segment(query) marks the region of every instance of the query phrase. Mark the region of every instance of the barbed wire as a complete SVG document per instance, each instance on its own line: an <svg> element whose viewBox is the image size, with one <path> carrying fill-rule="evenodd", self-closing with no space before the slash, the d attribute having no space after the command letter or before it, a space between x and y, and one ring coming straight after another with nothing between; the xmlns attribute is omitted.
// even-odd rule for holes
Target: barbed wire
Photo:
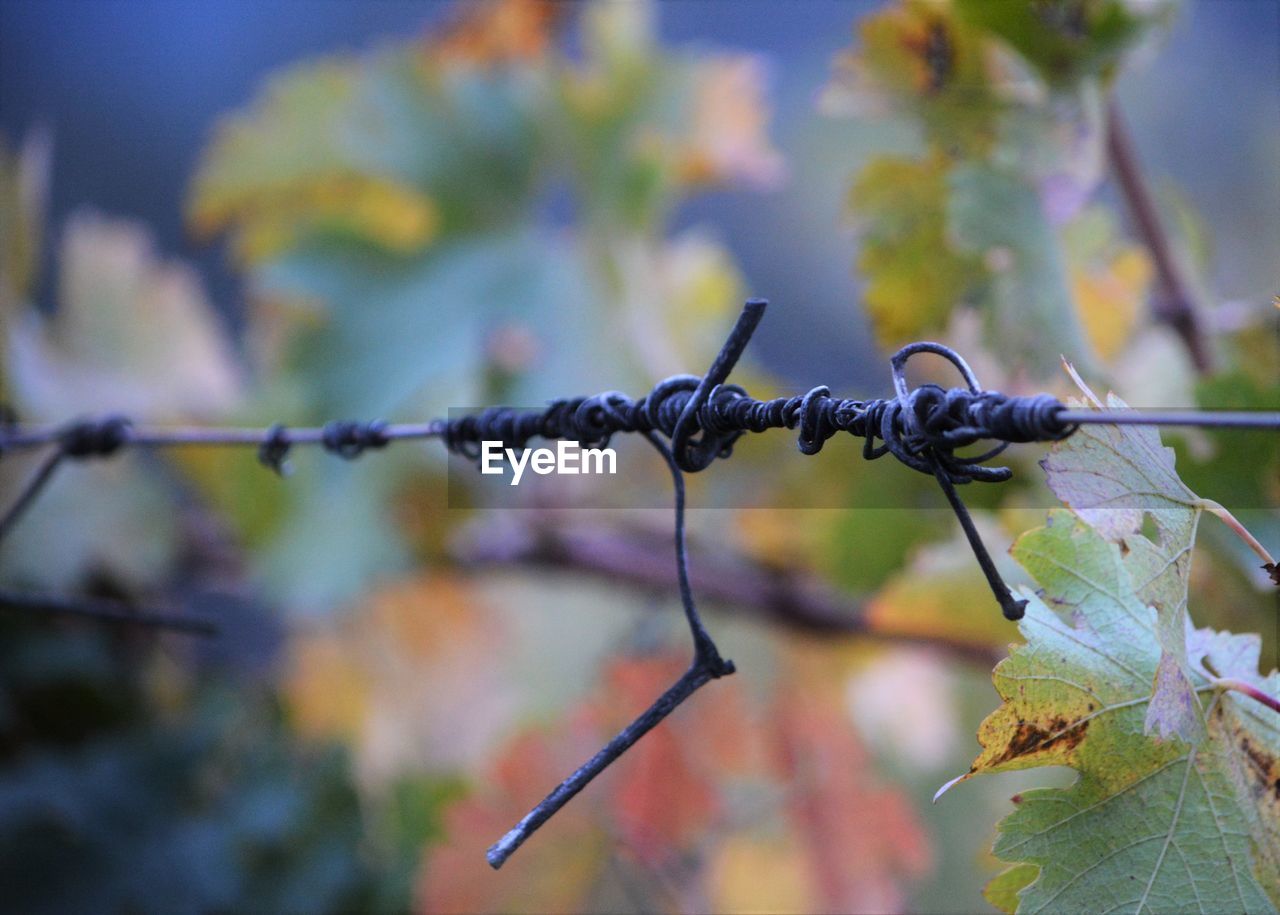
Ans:
<svg viewBox="0 0 1280 915"><path fill-rule="evenodd" d="M996 568L956 487L968 484L1009 480L1012 470L988 464L1011 444L1061 441L1085 424L1188 426L1280 430L1280 413L1105 410L1074 410L1051 395L1015 396L983 389L967 363L955 351L939 343L919 342L904 347L890 359L894 397L868 400L836 399L825 385L793 397L758 400L727 380L764 314L766 301L748 301L708 372L667 378L637 400L619 392L556 400L540 411L497 407L460 417L415 424L339 421L321 427L213 428L139 426L122 416L78 420L63 426L26 426L13 422L0 427L0 453L47 448L47 454L0 519L0 542L10 533L65 462L110 457L129 447L257 446L259 462L282 476L289 472L288 456L294 446L317 446L348 461L397 441L439 439L452 452L478 461L484 441L519 451L535 438L576 441L588 447L604 447L617 434L640 434L659 452L672 473L674 493L674 543L678 590L695 651L689 669L641 715L555 789L487 852L489 863L496 869L531 835L595 777L701 687L736 670L732 662L724 659L700 618L690 585L685 537L685 472L701 472L718 459L728 458L740 436L777 429L796 430L799 452L811 456L841 432L864 439L863 456L871 461L889 454L911 469L933 476L944 493L1007 620L1021 619L1027 602L1015 599ZM905 375L908 360L925 352L943 357L959 371L965 386L946 389L932 383L910 389ZM147 624L207 633L207 625L146 613ZM88 607L77 612L114 621L129 612ZM958 451L984 441L995 444L977 455L960 455ZM15 604L20 597L0 591L0 604ZM68 603L46 599L42 608L54 611Z"/></svg>

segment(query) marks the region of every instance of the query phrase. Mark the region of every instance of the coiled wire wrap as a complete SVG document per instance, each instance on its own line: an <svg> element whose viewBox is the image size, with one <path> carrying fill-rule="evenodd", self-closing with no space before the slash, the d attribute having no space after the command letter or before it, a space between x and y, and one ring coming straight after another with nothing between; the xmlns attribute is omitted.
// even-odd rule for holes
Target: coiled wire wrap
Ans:
<svg viewBox="0 0 1280 915"><path fill-rule="evenodd" d="M998 572L955 486L972 482L1000 482L1012 477L1010 468L986 465L1010 444L1064 439L1077 429L1060 418L1066 406L1050 395L1014 396L982 389L971 369L954 350L935 342L910 343L890 359L896 396L889 399L859 400L833 398L827 386L818 386L799 396L760 401L726 380L763 314L764 301L749 301L706 376L678 375L665 379L639 400L614 390L593 396L556 400L537 412L498 407L446 421L442 436L448 449L477 461L483 442L498 442L506 449L521 450L534 438L573 440L586 447L605 448L616 433L660 434L669 438L671 458L680 471L696 472L729 455L741 435L781 428L798 431L797 445L803 455L817 454L828 440L842 431L864 440L863 455L868 461L890 454L906 466L937 478L1007 619L1021 619L1027 602L1014 599ZM904 367L913 355L928 352L945 358L957 368L968 387L946 389L931 383L909 390ZM978 455L959 455L956 451L982 441L994 441L994 446Z"/></svg>
<svg viewBox="0 0 1280 915"><path fill-rule="evenodd" d="M1024 397L926 384L911 391L905 402L899 399L854 400L833 398L826 386L815 387L803 395L759 401L735 384L720 384L694 413L695 423L716 458L728 457L740 436L775 429L798 430L797 444L801 454L816 455L826 442L842 431L864 440L863 457L874 460L889 453L914 470L933 475L933 460L940 462L953 483L998 482L1010 478L1010 469L983 465L1010 444L1065 439L1074 429L1055 418L1066 407L1050 395ZM595 396L555 400L539 412L497 407L447 421L444 437L447 448L474 460L479 458L481 441L493 441L519 451L535 438L573 440L586 447L605 448L614 434L658 432L671 439L700 379L689 374L666 379L638 400L612 390ZM993 449L973 457L960 457L954 451L985 439L999 442ZM693 472L705 468L691 461L687 452L674 455L682 470Z"/></svg>

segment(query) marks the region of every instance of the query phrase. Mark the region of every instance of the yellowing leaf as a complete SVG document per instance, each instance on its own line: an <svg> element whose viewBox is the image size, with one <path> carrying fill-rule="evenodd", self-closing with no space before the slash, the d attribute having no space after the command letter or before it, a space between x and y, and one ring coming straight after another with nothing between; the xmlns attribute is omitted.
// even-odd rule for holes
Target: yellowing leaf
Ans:
<svg viewBox="0 0 1280 915"><path fill-rule="evenodd" d="M194 229L205 237L236 227L241 255L253 262L282 251L312 232L345 232L402 254L418 250L430 241L439 227L435 205L428 195L377 166L377 159L352 136L352 128L364 117L365 143L377 132L376 109L363 98L362 71L350 63L327 62L294 69L275 79L254 109L225 121L195 180L189 214Z"/></svg>
<svg viewBox="0 0 1280 915"><path fill-rule="evenodd" d="M1104 359L1110 359L1118 353L1132 331L1152 275L1149 257L1135 245L1121 251L1110 264L1100 270L1072 270L1072 289L1086 332L1098 355Z"/></svg>
<svg viewBox="0 0 1280 915"><path fill-rule="evenodd" d="M1214 724L1201 744L1157 739L1144 733L1151 679L1162 659L1155 611L1143 603L1119 548L1067 511L1054 510L1046 527L1023 534L1013 552L1041 586L1038 593L1023 592L1030 602L1019 628L1027 642L996 668L993 679L1004 703L982 723L978 738L984 748L968 774L1056 765L1071 765L1080 775L1070 788L1023 791L1016 810L1002 822L994 853L1005 861L1039 866L1037 879L1016 892L1020 911L1181 910L1271 912L1280 883L1275 881L1277 807L1263 801L1280 744L1280 731L1273 713L1243 695L1219 692L1197 663L1192 689L1205 696ZM1245 677L1280 698L1280 676L1257 676L1257 638L1205 632L1198 637L1207 647L1199 653L1218 674ZM1005 879L1022 884L1026 871Z"/></svg>
<svg viewBox="0 0 1280 915"><path fill-rule="evenodd" d="M445 771L474 764L483 758L501 736L518 707L518 694L501 667L485 660L502 641L494 615L465 582L447 575L413 578L374 592L363 606L351 612L340 624L301 635L294 640L288 692L290 705L304 730L343 735L352 741L362 777L379 786L406 772Z"/></svg>
<svg viewBox="0 0 1280 915"><path fill-rule="evenodd" d="M1148 294L1153 272L1150 258L1140 246L1117 239L1113 223L1107 212L1099 208L1089 208L1066 228L1064 235L1073 296L1081 321L1097 355L1105 361L1114 358L1129 340Z"/></svg>
<svg viewBox="0 0 1280 915"><path fill-rule="evenodd" d="M1035 879L1039 872L1038 866L1027 864L1019 864L1007 869L990 880L983 890L984 898L1002 912L1015 913L1018 905L1018 893Z"/></svg>
<svg viewBox="0 0 1280 915"><path fill-rule="evenodd" d="M188 214L196 231L205 236L221 230L240 207L253 203L254 194L263 189L297 186L318 174L333 174L349 166L342 145L342 134L357 92L359 71L352 62L331 60L294 69L272 79L254 108L223 120L195 180Z"/></svg>
<svg viewBox="0 0 1280 915"><path fill-rule="evenodd" d="M921 161L887 157L873 159L859 175L850 193L850 210L860 230L862 244L857 266L867 280L863 299L878 340L884 347L894 347L945 327L953 309L963 301L969 289L982 278L981 259L967 252L957 252L949 242L947 221L948 167L943 157L936 155Z"/></svg>
<svg viewBox="0 0 1280 915"><path fill-rule="evenodd" d="M520 78L524 73L482 74L457 61L446 73L423 68L424 43L416 41L361 56L304 64L274 76L253 104L223 120L203 158L192 188L187 217L202 237L230 231L242 256L254 264L314 240L338 241L357 251L364 245L397 256L419 254L446 231L513 219L534 169L533 128L529 112L543 96L535 80Z"/></svg>
<svg viewBox="0 0 1280 915"><path fill-rule="evenodd" d="M400 182L350 174L319 174L310 179L209 203L195 214L198 230L211 234L239 223L242 227L237 242L238 254L248 262L257 262L288 250L312 233L347 234L376 244L395 254L411 254L430 243L438 230L439 216L434 201Z"/></svg>
<svg viewBox="0 0 1280 915"><path fill-rule="evenodd" d="M963 535L958 534L949 541L919 549L906 568L894 577L867 603L864 612L867 623L875 632L909 637L936 638L977 648L1008 645L1011 633L1006 621L991 611L992 601L990 586L973 559ZM978 522L985 541L994 544L1008 539L995 527L979 517ZM993 549L996 560L1006 577L1017 576L1016 566L1002 555L1003 550Z"/></svg>
<svg viewBox="0 0 1280 915"><path fill-rule="evenodd" d="M551 0L482 0L458 8L452 21L437 35L432 36L423 49L424 64L433 68L447 68L459 66L492 67L539 58L546 54L552 35L552 28L563 13L563 8Z"/></svg>
<svg viewBox="0 0 1280 915"><path fill-rule="evenodd" d="M135 419L157 420L216 416L229 410L240 397L241 378L227 339L194 271L184 264L160 261L147 230L136 224L81 211L68 219L62 238L58 289L59 307L51 318L28 311L10 331L10 369L16 400L27 413L57 421L91 412L121 412Z"/></svg>
<svg viewBox="0 0 1280 915"><path fill-rule="evenodd" d="M290 669L286 683L291 719L300 733L314 737L339 738L353 742L357 739L368 711L369 685L367 675L352 652L348 639L333 636L315 636L296 641L292 647Z"/></svg>
<svg viewBox="0 0 1280 915"><path fill-rule="evenodd" d="M23 299L30 295L39 271L52 149L49 136L44 131L34 131L27 136L18 148L11 150L0 134L0 320Z"/></svg>
<svg viewBox="0 0 1280 915"><path fill-rule="evenodd" d="M831 82L822 99L824 109L833 114L875 115L907 111L920 116L933 149L951 154L981 153L989 148L994 138L999 101L992 85L993 66L987 42L981 34L954 16L949 4L917 0L899 0L860 20L858 29L859 47L838 57Z"/></svg>
<svg viewBox="0 0 1280 915"><path fill-rule="evenodd" d="M1164 651L1154 682L1153 700L1148 708L1147 727L1162 736L1175 735L1194 742L1204 734L1201 708L1192 692L1186 657L1187 593L1193 546L1204 503L1177 477L1172 449L1165 448L1155 427L1086 425L1069 438L1054 445L1042 462L1050 489L1065 503L1107 538L1125 547L1125 563L1143 601L1157 608L1156 634ZM1112 393L1106 405L1112 410L1127 410L1127 405ZM1101 403L1086 386L1090 407L1101 410ZM1145 521L1150 520L1152 537L1143 536Z"/></svg>

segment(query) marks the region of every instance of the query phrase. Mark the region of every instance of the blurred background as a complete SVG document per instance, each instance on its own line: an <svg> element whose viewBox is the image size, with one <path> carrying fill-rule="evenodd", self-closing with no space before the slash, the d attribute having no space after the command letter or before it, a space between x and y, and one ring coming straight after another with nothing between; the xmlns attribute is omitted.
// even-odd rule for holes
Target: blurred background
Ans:
<svg viewBox="0 0 1280 915"><path fill-rule="evenodd" d="M1059 357L1136 406L1280 407L1280 8L1271 0L1115 0L591 3L0 1L0 320L3 398L27 422L117 411L154 423L315 424L338 418L426 419L464 405L521 404L617 388L637 396L667 374L704 371L746 296L774 303L734 380L763 397L824 385L850 398L889 394L887 355L911 339L940 339L960 349L989 389L1071 394ZM977 723L997 703L989 672L1012 638L933 481L837 440L810 459L778 432L749 442L691 483L691 564L710 627L741 673L708 687L625 757L494 874L483 850L680 673L689 653L670 567L669 478L642 446L618 445L625 481L537 485L489 509L433 443L397 446L354 462L298 452L287 480L263 470L251 450L136 453L63 471L0 549L5 588L102 597L214 617L221 633L208 639L0 612L0 896L22 911L976 911L997 864L987 849L1013 792L1066 772L977 779L931 806L934 789L969 766ZM1266 544L1280 544L1280 442L1244 432L1168 436L1189 486L1231 508ZM1261 632L1274 666L1277 609L1251 553L1211 526L1196 557L1190 611L1198 624ZM1033 447L1020 448L1014 483L972 494L982 530L1012 580L1026 580L1002 551L1051 504ZM0 496L6 505L35 465L17 453L0 459Z"/></svg>

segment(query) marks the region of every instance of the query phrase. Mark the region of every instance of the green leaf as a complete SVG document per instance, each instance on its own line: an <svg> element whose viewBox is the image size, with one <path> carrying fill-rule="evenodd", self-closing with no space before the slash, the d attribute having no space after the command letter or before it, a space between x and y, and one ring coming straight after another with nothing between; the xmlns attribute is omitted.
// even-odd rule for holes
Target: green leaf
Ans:
<svg viewBox="0 0 1280 915"><path fill-rule="evenodd" d="M256 262L318 238L362 244L403 256L415 254L442 235L507 224L524 213L538 161L538 139L533 112L543 95L537 73L522 67L493 73L462 68L444 74L431 66L428 48L408 44L374 54L305 64L276 75L253 105L225 121L205 156L193 186L189 215L195 230L206 236L233 229L241 256Z"/></svg>
<svg viewBox="0 0 1280 915"><path fill-rule="evenodd" d="M1011 170L986 165L964 164L950 172L948 214L949 231L957 247L981 258L988 274L988 287L981 303L994 339L999 339L1003 351L1027 371L1041 376L1065 354L1081 363L1090 359L1091 349L1082 331L1070 292L1068 272L1058 240L1036 188Z"/></svg>
<svg viewBox="0 0 1280 915"><path fill-rule="evenodd" d="M1012 552L1039 584L1019 628L1026 642L997 667L992 678L1005 703L984 721L978 734L983 750L964 779L978 773L1057 765L1070 765L1080 776L1069 788L1023 791L1016 810L1002 822L994 851L1001 860L1040 867L1038 878L1017 893L1020 911L1273 911L1263 886L1275 887L1278 808L1272 784L1280 751L1280 724L1272 713L1249 697L1217 690L1203 671L1194 672L1193 689L1206 697L1211 725L1201 744L1156 739L1144 732L1151 680L1161 660L1154 610L1142 601L1119 547L1067 511L1055 509L1045 527L1023 534ZM1197 656L1222 675L1244 679L1280 698L1280 676L1257 677L1258 639L1204 631L1196 635Z"/></svg>
<svg viewBox="0 0 1280 915"><path fill-rule="evenodd" d="M1248 430L1211 429L1203 433L1212 443L1212 456L1208 459L1179 451L1179 459L1183 464L1183 474L1193 485L1212 486L1216 502L1246 508L1262 508L1276 505L1277 488L1276 481L1280 479L1280 435L1250 435ZM1242 369L1198 381L1195 393L1197 404L1201 409L1274 410L1280 407L1280 381L1258 379Z"/></svg>
<svg viewBox="0 0 1280 915"><path fill-rule="evenodd" d="M1193 742L1204 738L1202 708L1193 693L1187 659L1186 633L1188 625L1187 592L1193 546L1204 503L1177 477L1172 449L1164 447L1156 428L1133 425L1118 426L1086 425L1063 442L1056 444L1042 462L1052 492L1107 538L1123 547L1125 564L1143 602L1155 607L1157 615L1156 635L1163 650L1145 726L1163 737L1174 735ZM1108 397L1107 409L1129 409L1114 393ZM1102 410L1102 403L1082 384L1090 408Z"/></svg>
<svg viewBox="0 0 1280 915"><path fill-rule="evenodd" d="M11 149L0 134L0 321L5 320L17 303L30 295L38 279L46 214L52 145L46 131L34 131L28 134L17 149Z"/></svg>
<svg viewBox="0 0 1280 915"><path fill-rule="evenodd" d="M1060 86L1090 75L1109 75L1119 63L1122 55L1154 28L1167 22L1176 4L1173 0L1157 0L1151 3L1137 4L1124 0L1033 0L1029 3L1000 0L955 0L955 10L961 20L1004 40L1034 65L1051 85Z"/></svg>
<svg viewBox="0 0 1280 915"><path fill-rule="evenodd" d="M570 245L549 244L529 231L442 242L410 261L367 250L309 245L257 268L259 289L269 296L312 301L317 307L308 326L296 332L257 409L264 414L284 402L298 421L324 422L337 417L379 417L412 421L486 403L482 386L493 333L505 327L526 329L538 359L537 390L521 379L512 380L506 400L518 406L534 406L566 391L586 390L619 372L610 347L585 355L565 327L596 340L616 331L593 305L578 252ZM332 606L364 592L375 579L403 568L409 556L385 505L398 485L441 454L438 450L390 449L373 464L337 464L327 455L296 455L299 472L283 482L262 475L261 468L242 461L240 471L280 498L273 526L261 528L261 497L235 503L244 530L257 526L258 568L271 595L302 611Z"/></svg>
<svg viewBox="0 0 1280 915"><path fill-rule="evenodd" d="M304 412L318 420L341 416L383 416L417 418L482 403L478 383L489 356L488 345L494 331L514 322L528 329L538 350L538 372L544 391L517 390L520 405L537 405L543 398L607 378L616 360L585 354L560 334L569 328L591 339L610 334L608 315L595 308L582 258L573 244L549 243L534 231L517 231L440 243L417 259L406 261L367 251L308 245L259 269L258 289L269 296L317 303L319 316L291 342L284 371L306 383Z"/></svg>

